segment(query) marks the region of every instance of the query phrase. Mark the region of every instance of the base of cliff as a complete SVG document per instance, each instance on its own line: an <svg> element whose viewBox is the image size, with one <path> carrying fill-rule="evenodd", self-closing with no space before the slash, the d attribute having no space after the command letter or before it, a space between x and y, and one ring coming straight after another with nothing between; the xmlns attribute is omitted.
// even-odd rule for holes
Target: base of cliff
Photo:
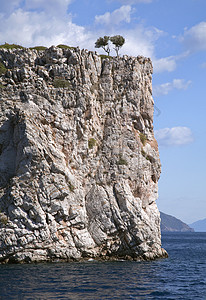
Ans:
<svg viewBox="0 0 206 300"><path fill-rule="evenodd" d="M68 262L78 262L97 261L101 262L112 261L134 261L138 262L143 261L150 261L158 259L163 259L168 258L168 254L166 250L162 248L161 249L158 253L148 253L144 254L141 256L119 255L100 255L95 257L93 256L89 256L85 255L85 257L76 258L74 257L69 258L61 257L44 257L35 255L35 253L23 253L25 254L20 253L10 257L4 258L1 262L0 260L0 264L19 264L40 263L53 263L61 262L59 263Z"/></svg>

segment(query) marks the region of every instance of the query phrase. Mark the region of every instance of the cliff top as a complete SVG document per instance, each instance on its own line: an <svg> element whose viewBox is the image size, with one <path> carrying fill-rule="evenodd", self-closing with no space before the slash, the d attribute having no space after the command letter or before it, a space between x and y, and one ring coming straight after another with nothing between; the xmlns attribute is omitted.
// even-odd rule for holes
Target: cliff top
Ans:
<svg viewBox="0 0 206 300"><path fill-rule="evenodd" d="M141 64L149 63L152 65L150 59L143 56L131 57L133 56L124 55L121 57L104 55L100 55L96 52L90 51L86 49L81 49L77 46L78 47L71 47L66 45L62 45L52 46L48 48L43 46L39 46L27 48L19 45L14 44L10 44L4 43L6 44L0 45L0 64L1 62L0 71L0 75L4 74L2 73L2 67L11 68L15 67L19 67L27 64L32 65L32 60L26 60L12 59L8 62L5 58L6 53L7 54L19 56L34 56L40 58L33 62L37 65L52 63L57 63L59 64L67 62L68 63L65 59L66 58L73 54L86 55L92 55L98 57L102 60L106 59L114 61L128 60L133 60L133 59L137 60ZM75 63L76 62L70 59L70 64ZM47 60L50 55L50 61ZM60 59L64 57L64 59Z"/></svg>

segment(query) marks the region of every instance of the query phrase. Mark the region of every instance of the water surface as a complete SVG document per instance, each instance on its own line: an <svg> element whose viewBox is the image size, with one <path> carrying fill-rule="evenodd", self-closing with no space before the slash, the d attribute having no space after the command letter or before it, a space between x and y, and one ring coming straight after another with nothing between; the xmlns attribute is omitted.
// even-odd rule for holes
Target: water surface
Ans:
<svg viewBox="0 0 206 300"><path fill-rule="evenodd" d="M0 299L79 299L95 299L152 299L156 300L161 299L185 299L189 300L200 299L206 299L206 233L172 233L168 234L164 234L162 239L164 248L169 252L169 259L163 259L151 262L128 262L124 261L116 262L97 262L93 261L82 263L53 263L21 265L0 265Z"/></svg>

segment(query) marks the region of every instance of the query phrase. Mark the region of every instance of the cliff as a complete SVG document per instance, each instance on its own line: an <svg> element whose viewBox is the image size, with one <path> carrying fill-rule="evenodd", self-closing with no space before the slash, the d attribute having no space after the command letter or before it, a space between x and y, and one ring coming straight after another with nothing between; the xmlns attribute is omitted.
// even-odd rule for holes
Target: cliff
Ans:
<svg viewBox="0 0 206 300"><path fill-rule="evenodd" d="M193 229L185 223L178 219L170 215L160 212L161 224L161 231L164 232L194 232L194 229Z"/></svg>
<svg viewBox="0 0 206 300"><path fill-rule="evenodd" d="M117 258L136 259L151 259L168 256L161 247L160 216L156 204L160 171L160 163L157 144L153 132L152 68L151 60L143 57L103 58L88 50L51 48L41 51L22 49L10 50L0 49L0 58L2 69L0 80L0 242L0 262L20 262L87 259L92 258L113 259Z"/></svg>

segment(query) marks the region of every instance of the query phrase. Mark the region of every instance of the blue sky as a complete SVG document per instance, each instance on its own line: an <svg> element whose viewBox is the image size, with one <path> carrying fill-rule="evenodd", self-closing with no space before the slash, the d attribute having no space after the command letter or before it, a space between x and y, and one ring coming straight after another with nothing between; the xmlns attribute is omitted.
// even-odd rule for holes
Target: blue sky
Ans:
<svg viewBox="0 0 206 300"><path fill-rule="evenodd" d="M125 36L126 42L121 50L121 54L127 54L135 56L140 55L151 57L154 66L153 83L153 94L156 108L154 116L154 127L159 146L162 165L162 174L159 183L159 198L157 202L160 210L166 213L171 214L189 223L206 217L206 198L204 189L205 179L206 161L204 156L206 147L206 128L205 124L206 100L206 0L200 0L80 0L0 0L0 43L16 43L26 46L42 45L47 46L56 45L61 43L73 46L95 50L94 43L99 36L119 34Z"/></svg>

